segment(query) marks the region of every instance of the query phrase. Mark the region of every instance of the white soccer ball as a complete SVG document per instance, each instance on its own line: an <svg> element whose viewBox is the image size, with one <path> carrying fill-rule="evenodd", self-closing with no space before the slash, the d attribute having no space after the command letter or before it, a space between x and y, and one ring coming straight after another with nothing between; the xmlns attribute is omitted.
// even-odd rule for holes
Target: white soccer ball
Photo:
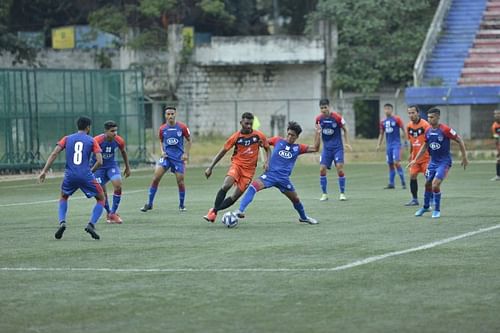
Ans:
<svg viewBox="0 0 500 333"><path fill-rule="evenodd" d="M225 226L229 228L233 228L237 226L239 221L237 216L233 212L227 211L222 217L221 221Z"/></svg>

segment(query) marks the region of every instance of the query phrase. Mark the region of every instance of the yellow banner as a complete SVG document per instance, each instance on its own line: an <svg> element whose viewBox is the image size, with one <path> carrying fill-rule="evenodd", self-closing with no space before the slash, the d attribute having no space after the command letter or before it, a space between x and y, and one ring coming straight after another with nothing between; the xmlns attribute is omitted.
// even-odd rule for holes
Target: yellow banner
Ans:
<svg viewBox="0 0 500 333"><path fill-rule="evenodd" d="M73 26L69 26L65 27L56 28L52 29L52 49L70 49L75 47L75 30Z"/></svg>

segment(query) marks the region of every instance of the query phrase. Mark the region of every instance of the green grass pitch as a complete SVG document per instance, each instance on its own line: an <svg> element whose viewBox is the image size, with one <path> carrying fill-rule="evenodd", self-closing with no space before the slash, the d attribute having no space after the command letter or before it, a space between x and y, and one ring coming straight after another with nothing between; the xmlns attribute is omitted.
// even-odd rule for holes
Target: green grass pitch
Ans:
<svg viewBox="0 0 500 333"><path fill-rule="evenodd" d="M289 201L274 188L259 192L236 229L227 229L218 221L212 225L201 218L212 204L227 168L218 166L209 181L204 178L202 168L188 168L186 176L186 213L178 212L178 197L174 176L166 175L160 185L153 211L143 213L138 210L146 201L153 170L135 171L125 183L120 211L124 225L107 225L102 217L97 228L102 240L94 241L83 231L95 200L85 200L79 192L69 200L68 227L61 241L54 240L57 223L57 206L60 178L52 178L40 186L34 179L0 182L0 332L367 332L500 332L500 201L500 182L490 182L495 163L471 163L466 172L456 163L442 187L442 218L433 221L428 214L421 218L414 217L415 207L402 206L410 199L409 191L400 188L398 181L396 190L382 190L387 182L387 167L383 164L348 164L346 168L348 201L339 203L336 176L329 172L330 201L319 202L319 166L299 164L292 178L308 214L321 222L315 226L299 224L297 215ZM423 191L423 177L419 176L419 189Z"/></svg>

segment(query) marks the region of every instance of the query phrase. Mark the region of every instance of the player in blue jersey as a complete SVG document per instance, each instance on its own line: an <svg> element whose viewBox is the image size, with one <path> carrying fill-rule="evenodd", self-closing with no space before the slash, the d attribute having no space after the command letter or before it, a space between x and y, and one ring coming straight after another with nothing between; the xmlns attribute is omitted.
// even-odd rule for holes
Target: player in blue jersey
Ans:
<svg viewBox="0 0 500 333"><path fill-rule="evenodd" d="M179 211L183 212L186 210L184 202L185 200L185 185L184 181L185 163L188 159L191 146L191 138L189 129L184 123L176 121L176 108L171 106L166 106L165 113L166 123L159 128L159 138L162 155L158 161L154 173L152 183L149 189L149 197L148 201L140 211L145 212L152 209L155 196L161 179L168 169L175 174L178 186L179 200ZM187 143L184 145L184 140Z"/></svg>
<svg viewBox="0 0 500 333"><path fill-rule="evenodd" d="M102 151L103 165L96 170L95 175L96 179L103 189L105 197L105 209L107 214L106 219L108 223L113 223L120 224L123 222L120 216L117 212L121 199L122 189L122 180L120 168L115 158L115 152L117 148L120 150L125 166L124 174L125 178L129 177L131 173L127 153L125 149L125 142L123 138L117 134L118 126L116 122L109 120L104 123L104 133L96 136L94 138L99 145ZM111 181L114 189L112 205L110 209L105 183ZM92 165L96 162L95 155L94 154L92 161Z"/></svg>
<svg viewBox="0 0 500 333"><path fill-rule="evenodd" d="M306 215L303 205L298 196L293 184L290 179L296 161L299 155L306 153L311 153L319 151L321 129L317 125L313 145L299 144L295 143L303 129L295 122L289 122L287 130L287 138L273 137L268 140L270 145L274 146L268 166L268 170L258 178L252 182L241 201L239 209L234 213L240 218L244 218L246 208L252 201L256 193L263 189L274 187L278 189L292 202L293 206L298 213L300 222L311 224L319 224L316 220Z"/></svg>
<svg viewBox="0 0 500 333"><path fill-rule="evenodd" d="M96 180L92 172L102 164L102 159L101 150L95 139L88 135L91 125L91 120L86 117L80 117L77 121L78 132L64 137L58 142L55 148L49 156L46 163L39 176L39 181L44 182L46 177L46 173L61 151L66 149L66 160L64 177L61 187L61 195L59 203L59 227L55 234L55 239L61 239L67 226L66 220L66 216L68 208L68 199L78 188L89 198L94 196L97 202L93 209L89 222L84 230L91 235L92 239L101 239L95 230L95 226L102 213L104 205L104 194L102 188ZM89 164L92 152L97 158L92 170Z"/></svg>
<svg viewBox="0 0 500 333"><path fill-rule="evenodd" d="M408 167L413 166L422 155L428 150L430 157L430 161L425 174L426 178L424 201L423 207L416 212L414 216L421 216L425 213L430 211L430 204L432 197L434 202L434 209L432 213L432 218L440 218L440 212L441 192L440 187L447 175L449 169L452 165L452 160L450 152L450 140L456 141L459 145L462 156L462 160L461 164L465 169L468 164L467 154L464 142L456 132L451 128L444 124L439 124L440 116L440 110L437 108L431 108L428 112L428 122L432 126L425 131L425 142L415 158L409 163Z"/></svg>
<svg viewBox="0 0 500 333"><path fill-rule="evenodd" d="M406 186L404 172L400 162L401 146L401 133L405 139L405 130L404 125L400 117L396 115L393 115L393 108L392 104L384 104L384 112L387 117L380 122L380 130L376 150L379 151L385 135L386 141L386 158L389 168L389 182L385 189L395 189L395 176L397 171L401 180L402 189L406 189Z"/></svg>
<svg viewBox="0 0 500 333"><path fill-rule="evenodd" d="M316 117L315 123L321 127L321 136L323 143L323 147L320 159L320 183L322 194L320 201L324 201L328 200L327 187L327 170L331 169L332 164L334 164L338 175L338 183L340 195L339 200L343 201L347 200L345 193L345 185L346 181L343 169L344 165L344 146L342 136L342 130L343 132L346 147L352 150L349 141L348 132L345 121L341 115L331 110L329 99L321 99L319 105L321 114Z"/></svg>

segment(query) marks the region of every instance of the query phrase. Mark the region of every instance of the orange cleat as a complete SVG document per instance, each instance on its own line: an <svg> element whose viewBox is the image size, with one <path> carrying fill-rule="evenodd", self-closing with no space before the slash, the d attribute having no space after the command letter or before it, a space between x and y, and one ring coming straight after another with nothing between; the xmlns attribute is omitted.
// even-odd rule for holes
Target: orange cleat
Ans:
<svg viewBox="0 0 500 333"><path fill-rule="evenodd" d="M111 213L113 214L109 214L109 222L107 223L114 224L122 224L123 222L123 221L119 215L115 213Z"/></svg>
<svg viewBox="0 0 500 333"><path fill-rule="evenodd" d="M216 219L217 215L213 208L210 208L207 214L208 215L203 216L204 219L209 222L214 223Z"/></svg>

